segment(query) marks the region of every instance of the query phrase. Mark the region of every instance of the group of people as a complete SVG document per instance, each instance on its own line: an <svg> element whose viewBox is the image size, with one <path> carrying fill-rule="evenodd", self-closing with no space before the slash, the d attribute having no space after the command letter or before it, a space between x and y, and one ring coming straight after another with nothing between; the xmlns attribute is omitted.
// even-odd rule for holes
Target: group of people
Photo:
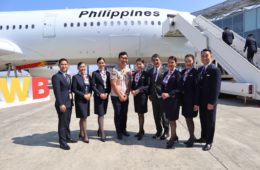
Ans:
<svg viewBox="0 0 260 170"><path fill-rule="evenodd" d="M144 114L148 112L147 106L148 98L152 103L152 108L156 128L156 132L153 136L154 139L159 139L164 140L169 137L165 148L173 148L175 143L179 141L176 131L177 126L176 122L179 118L180 107L182 107L181 111L186 120L189 133L189 139L183 143L188 147L192 147L195 142L206 144L201 148L205 151L210 150L212 146L215 128L216 117L217 101L220 90L221 75L219 70L212 62L212 55L210 49L204 49L201 53L201 60L204 65L197 70L194 66L194 56L190 54L185 55L185 69L180 72L176 69L177 61L177 57L171 56L168 59L167 69L162 66L161 59L158 54L154 54L151 58L153 64L152 68L146 71L144 69L145 62L142 58L138 58L135 64L136 70L133 74L128 65L128 56L126 52L120 52L118 56L118 65L113 68L111 73L106 70L105 65L105 59L101 57L97 59L98 70L94 71L91 76L86 73L86 64L82 62L78 63L78 73L71 78L67 73L69 64L65 58L59 60L59 65L60 71L52 77L53 90L56 99L55 106L59 119L58 128L60 148L67 150L71 149L67 143L73 143L78 141L71 138L69 126L73 104L75 103L76 118L80 118L79 124L80 128L79 138L84 142L89 143L87 131L87 118L90 114L90 100L93 91L94 101L94 113L98 115L98 123L99 127L97 134L103 142L107 141L104 129L104 116L107 111L108 99L110 94L114 112L114 122L118 141L122 140L124 136L130 136L127 130L127 118L129 99L129 95L132 94L134 99L134 110L138 114L139 124L139 132L134 136L140 141L145 134L144 127ZM196 139L194 133L194 125L193 118L197 116L199 111L201 127L201 137Z"/></svg>
<svg viewBox="0 0 260 170"><path fill-rule="evenodd" d="M257 43L255 39L254 40L254 35L252 34L248 34L248 36L247 36L244 48L244 50L242 51L246 52L247 50L247 58L250 63L254 64L253 61L254 54L257 53ZM222 40L227 44L230 46L232 45L234 39L234 35L231 31L229 27L225 27L224 30L224 32L222 34Z"/></svg>

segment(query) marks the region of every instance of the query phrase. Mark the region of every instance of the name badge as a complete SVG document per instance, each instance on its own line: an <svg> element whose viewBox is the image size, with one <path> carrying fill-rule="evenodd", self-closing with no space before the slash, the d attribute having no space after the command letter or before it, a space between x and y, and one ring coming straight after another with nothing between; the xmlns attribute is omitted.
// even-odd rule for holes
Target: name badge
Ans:
<svg viewBox="0 0 260 170"><path fill-rule="evenodd" d="M73 98L73 94L71 93L69 93L69 99L72 100Z"/></svg>

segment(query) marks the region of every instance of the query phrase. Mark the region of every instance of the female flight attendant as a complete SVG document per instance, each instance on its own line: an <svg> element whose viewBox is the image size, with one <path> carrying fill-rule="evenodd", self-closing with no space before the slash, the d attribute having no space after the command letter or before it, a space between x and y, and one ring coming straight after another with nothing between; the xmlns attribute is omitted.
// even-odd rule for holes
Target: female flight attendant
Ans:
<svg viewBox="0 0 260 170"><path fill-rule="evenodd" d="M75 94L75 105L76 117L79 118L80 118L79 124L80 128L80 132L79 137L82 138L83 142L88 143L89 143L89 140L87 132L87 118L90 114L90 100L92 92L91 81L91 77L86 72L86 64L83 62L79 62L78 65L78 69L79 73L73 76L72 81L72 90Z"/></svg>
<svg viewBox="0 0 260 170"><path fill-rule="evenodd" d="M101 57L97 59L98 70L94 71L92 74L92 88L94 92L94 113L98 115L98 126L99 126L97 134L101 137L101 141L104 142L105 142L105 138L104 125L104 116L106 113L107 112L108 98L109 95L111 90L110 79L110 73L107 71L106 70L105 65L106 67L105 59Z"/></svg>
<svg viewBox="0 0 260 170"><path fill-rule="evenodd" d="M197 116L198 110L198 71L193 67L194 63L194 56L191 54L187 54L185 57L185 68L182 72L181 74L182 74L180 82L181 88L181 96L182 102L181 100L182 106L182 113L186 120L187 125L190 137L189 138L185 143L187 147L192 147L194 143L195 139L194 132L194 125L193 118Z"/></svg>
<svg viewBox="0 0 260 170"><path fill-rule="evenodd" d="M176 70L177 58L171 55L168 59L168 71L164 73L164 76L162 84L162 98L164 101L164 106L166 117L169 120L170 124L171 132L171 136L167 144L166 148L171 148L173 147L175 142L177 141L178 143L178 137L176 133L176 120L178 120L179 116L179 86L180 74L178 70Z"/></svg>
<svg viewBox="0 0 260 170"><path fill-rule="evenodd" d="M139 57L136 61L136 67L137 71L134 74L133 80L132 83L132 94L134 97L134 104L135 112L138 113L139 121L139 132L134 136L139 140L141 140L143 137L145 132L143 127L144 125L144 113L148 112L147 111L147 105L148 97L147 95L149 86L148 81L148 77L147 73L143 70L144 66L144 60L140 58Z"/></svg>

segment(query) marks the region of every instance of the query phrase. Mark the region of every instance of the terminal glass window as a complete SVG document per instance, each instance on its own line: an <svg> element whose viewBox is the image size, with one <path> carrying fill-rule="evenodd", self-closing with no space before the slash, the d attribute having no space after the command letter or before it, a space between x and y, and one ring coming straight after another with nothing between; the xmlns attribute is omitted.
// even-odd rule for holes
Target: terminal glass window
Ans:
<svg viewBox="0 0 260 170"><path fill-rule="evenodd" d="M256 28L256 9L252 9L248 11L245 11L245 17L244 15L245 20L244 25L245 32L253 30L257 29Z"/></svg>
<svg viewBox="0 0 260 170"><path fill-rule="evenodd" d="M223 28L228 27L231 29L233 29L232 24L232 17L228 17L228 18L223 19Z"/></svg>
<svg viewBox="0 0 260 170"><path fill-rule="evenodd" d="M234 16L233 17L233 31L234 31L239 34L241 34L239 35L243 34L243 14L242 13Z"/></svg>

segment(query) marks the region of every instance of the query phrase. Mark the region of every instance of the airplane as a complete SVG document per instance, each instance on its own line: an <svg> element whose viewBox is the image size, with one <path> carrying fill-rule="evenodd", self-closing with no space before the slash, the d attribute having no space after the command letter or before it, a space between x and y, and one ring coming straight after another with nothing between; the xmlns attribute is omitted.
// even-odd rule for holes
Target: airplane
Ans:
<svg viewBox="0 0 260 170"><path fill-rule="evenodd" d="M67 58L71 64L76 64L80 61L84 61L88 64L95 64L98 57L104 57L107 63L116 63L118 59L118 53L125 50L129 56L129 63L134 63L136 58L141 57L150 63L150 58L154 53L158 53L166 60L169 56L173 55L182 60L186 53L194 53L194 49L185 37L180 34L172 38L163 35L163 31L164 23L169 15L175 15L179 14L192 23L194 16L187 12L181 12L167 9L147 8L135 8L128 7L126 8L100 8L78 9L50 10L9 12L0 12L1 23L0 24L0 70L13 68L19 70L25 69L34 70L33 72L37 72L38 67L54 65L59 58ZM43 73L45 69L40 69L39 74Z"/></svg>

